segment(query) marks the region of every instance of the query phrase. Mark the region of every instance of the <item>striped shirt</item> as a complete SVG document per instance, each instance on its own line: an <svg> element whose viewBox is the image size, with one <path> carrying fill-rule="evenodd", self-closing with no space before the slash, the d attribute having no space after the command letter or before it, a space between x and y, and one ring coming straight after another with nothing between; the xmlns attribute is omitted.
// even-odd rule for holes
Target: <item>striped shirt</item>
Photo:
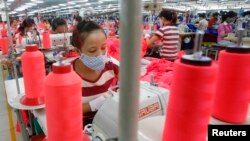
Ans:
<svg viewBox="0 0 250 141"><path fill-rule="evenodd" d="M110 61L106 63L105 67L101 72L96 80L94 81L89 80L84 78L80 75L79 75L82 79L82 95L83 103L87 103L92 100L93 100L98 97L102 95L103 95L107 94L108 90L114 81L119 72L119 67L112 62ZM75 65L75 63L72 64Z"/></svg>
<svg viewBox="0 0 250 141"><path fill-rule="evenodd" d="M162 39L163 45L160 53L161 57L171 61L175 60L177 57L178 48L179 40L179 31L177 27L175 26L167 26L160 28L156 33L156 35L160 37Z"/></svg>

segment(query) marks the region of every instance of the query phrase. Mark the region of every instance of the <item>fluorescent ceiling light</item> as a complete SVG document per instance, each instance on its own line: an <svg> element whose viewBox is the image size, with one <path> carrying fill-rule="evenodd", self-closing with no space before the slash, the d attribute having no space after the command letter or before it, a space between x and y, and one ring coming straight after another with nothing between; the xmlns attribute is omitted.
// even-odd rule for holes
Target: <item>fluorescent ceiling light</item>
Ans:
<svg viewBox="0 0 250 141"><path fill-rule="evenodd" d="M100 0L104 2L106 2L117 1L119 0Z"/></svg>
<svg viewBox="0 0 250 141"><path fill-rule="evenodd" d="M74 7L81 7L83 5L77 5Z"/></svg>
<svg viewBox="0 0 250 141"><path fill-rule="evenodd" d="M59 8L59 6L53 6L50 8Z"/></svg>
<svg viewBox="0 0 250 141"><path fill-rule="evenodd" d="M35 3L36 3L40 4L45 2L41 1L35 1Z"/></svg>
<svg viewBox="0 0 250 141"><path fill-rule="evenodd" d="M65 4L59 4L59 6L68 6Z"/></svg>
<svg viewBox="0 0 250 141"><path fill-rule="evenodd" d="M25 10L27 8L18 8L20 9L16 9L14 10L19 12Z"/></svg>
<svg viewBox="0 0 250 141"><path fill-rule="evenodd" d="M88 6L92 4L89 3L85 3L87 4L84 4L84 6Z"/></svg>
<svg viewBox="0 0 250 141"><path fill-rule="evenodd" d="M25 3L25 5L29 5L34 6L38 4L34 3Z"/></svg>
<svg viewBox="0 0 250 141"><path fill-rule="evenodd" d="M73 2L68 2L68 4L75 5L77 3Z"/></svg>
<svg viewBox="0 0 250 141"><path fill-rule="evenodd" d="M24 16L26 14L20 14L17 16Z"/></svg>
<svg viewBox="0 0 250 141"><path fill-rule="evenodd" d="M13 11L8 14L16 14L18 12L15 11Z"/></svg>
<svg viewBox="0 0 250 141"><path fill-rule="evenodd" d="M78 0L73 2L77 2L79 3L82 2L80 3L87 2L88 2L88 0Z"/></svg>

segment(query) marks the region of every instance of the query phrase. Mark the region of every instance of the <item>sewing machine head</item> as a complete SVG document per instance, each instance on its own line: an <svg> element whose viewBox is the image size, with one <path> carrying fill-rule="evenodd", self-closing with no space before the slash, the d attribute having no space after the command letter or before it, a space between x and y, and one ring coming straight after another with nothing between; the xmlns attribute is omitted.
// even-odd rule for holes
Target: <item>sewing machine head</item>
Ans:
<svg viewBox="0 0 250 141"><path fill-rule="evenodd" d="M72 33L61 33L59 34L51 34L50 37L51 41L51 45L54 47L58 47L69 46L71 45L71 41Z"/></svg>
<svg viewBox="0 0 250 141"><path fill-rule="evenodd" d="M96 115L93 121L93 128L94 132L92 135L93 138L99 138L100 141L103 141L110 138L118 137L118 132L119 127L118 123L119 99L119 92L111 92L115 94L114 95L114 96L108 99L99 110ZM140 92L139 109L138 114L139 120L141 120L149 117L161 115L165 115L168 100L169 92L168 90L155 86L153 86L149 83L142 83L140 87Z"/></svg>

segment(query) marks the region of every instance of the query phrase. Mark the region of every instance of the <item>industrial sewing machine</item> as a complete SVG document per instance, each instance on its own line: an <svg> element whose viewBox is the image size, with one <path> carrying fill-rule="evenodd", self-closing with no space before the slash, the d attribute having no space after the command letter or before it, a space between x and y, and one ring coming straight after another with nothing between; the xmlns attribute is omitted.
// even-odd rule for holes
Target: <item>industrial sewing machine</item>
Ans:
<svg viewBox="0 0 250 141"><path fill-rule="evenodd" d="M236 31L241 28L245 29L244 34L243 33L244 37L250 37L250 17L243 17L245 18L241 18L237 19L236 26L238 27L235 29Z"/></svg>
<svg viewBox="0 0 250 141"><path fill-rule="evenodd" d="M62 33L58 34L50 34L50 40L52 48L59 47L71 46L71 43L72 33ZM25 48L25 47L28 43L26 38L23 38L22 42L17 44L18 48ZM41 35L39 35L39 39L41 43L43 43L43 39Z"/></svg>
<svg viewBox="0 0 250 141"><path fill-rule="evenodd" d="M72 33L63 33L59 34L51 34L50 37L51 41L51 45L54 47L69 46L71 45L71 41Z"/></svg>
<svg viewBox="0 0 250 141"><path fill-rule="evenodd" d="M104 141L111 138L118 137L118 127L119 101L119 89L118 92L111 92L113 93L113 97L109 98L98 111L93 121L93 135L92 133L93 140ZM152 83L145 82L141 82L140 89L140 102L138 114L140 120L150 117L162 115L165 115L168 99L169 95L169 91L163 88L157 87L156 85L152 85Z"/></svg>

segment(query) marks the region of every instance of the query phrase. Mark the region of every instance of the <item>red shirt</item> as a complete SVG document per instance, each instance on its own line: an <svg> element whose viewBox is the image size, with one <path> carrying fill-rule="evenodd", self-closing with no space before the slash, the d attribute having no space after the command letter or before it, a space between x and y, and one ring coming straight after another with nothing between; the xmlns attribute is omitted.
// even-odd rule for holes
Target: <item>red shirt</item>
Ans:
<svg viewBox="0 0 250 141"><path fill-rule="evenodd" d="M212 17L209 21L208 24L208 28L210 28L216 23L217 19L216 17Z"/></svg>

